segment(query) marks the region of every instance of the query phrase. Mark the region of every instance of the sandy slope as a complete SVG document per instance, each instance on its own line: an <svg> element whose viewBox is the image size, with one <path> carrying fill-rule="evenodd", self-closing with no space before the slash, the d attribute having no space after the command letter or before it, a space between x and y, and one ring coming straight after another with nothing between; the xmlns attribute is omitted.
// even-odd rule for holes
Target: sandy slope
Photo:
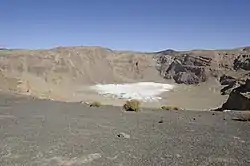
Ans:
<svg viewBox="0 0 250 166"><path fill-rule="evenodd" d="M148 80L157 80L162 81L162 79L155 70L153 56L143 56L139 53L127 52L117 52L107 49L99 47L66 47L64 48L57 48L49 50L27 50L1 51L0 56L1 82L5 83L0 85L3 90L15 90L19 92L29 93L36 95L36 96L51 95L55 97L70 98L72 97L74 91L75 91L84 85L92 85L98 83L115 83L132 82ZM136 62L139 62L137 67Z"/></svg>

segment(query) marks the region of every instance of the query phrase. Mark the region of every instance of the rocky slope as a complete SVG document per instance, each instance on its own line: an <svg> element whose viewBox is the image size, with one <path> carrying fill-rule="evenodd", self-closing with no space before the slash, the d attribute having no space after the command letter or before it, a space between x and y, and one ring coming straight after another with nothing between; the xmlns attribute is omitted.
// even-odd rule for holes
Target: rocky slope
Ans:
<svg viewBox="0 0 250 166"><path fill-rule="evenodd" d="M198 50L186 52L179 52L172 50L167 50L160 52L158 52L156 57L158 61L158 69L160 73L164 78L169 79L174 79L176 83L193 84L198 84L206 81L210 78L213 77L217 78L226 73L230 75L237 75L237 73L242 73L250 71L250 51L249 47L244 47L246 48L242 48L230 50Z"/></svg>
<svg viewBox="0 0 250 166"><path fill-rule="evenodd" d="M237 77L241 76L250 77L247 75L250 71L250 47L239 48L228 50L202 50L182 51L168 50L152 53L144 53L124 51L116 51L100 47L59 47L57 48L42 50L16 50L0 49L0 89L3 91L9 91L19 93L32 95L40 97L62 100L66 100L72 97L72 92L84 85L91 85L101 83L123 83L143 81L166 82L170 82L180 84L197 85L203 82L208 82L212 80L219 82L223 85L228 85L220 92L225 95L230 94L232 88L234 88L239 82Z"/></svg>
<svg viewBox="0 0 250 166"><path fill-rule="evenodd" d="M223 75L220 80L222 82L220 83L226 86L221 90L222 95L229 95L227 100L220 108L216 109L216 111L233 110L250 110L250 73L247 74L240 77L236 78L229 76Z"/></svg>
<svg viewBox="0 0 250 166"><path fill-rule="evenodd" d="M172 50L166 50L158 53L158 61L157 61L159 65L158 69L162 76L167 79L174 79L176 83L181 84L198 84L215 78L223 86L221 90L221 95L229 95L227 100L218 110L220 111L229 109L230 110L250 110L250 68L250 47L241 48L230 50L215 50L213 51L209 50L201 51L179 52Z"/></svg>

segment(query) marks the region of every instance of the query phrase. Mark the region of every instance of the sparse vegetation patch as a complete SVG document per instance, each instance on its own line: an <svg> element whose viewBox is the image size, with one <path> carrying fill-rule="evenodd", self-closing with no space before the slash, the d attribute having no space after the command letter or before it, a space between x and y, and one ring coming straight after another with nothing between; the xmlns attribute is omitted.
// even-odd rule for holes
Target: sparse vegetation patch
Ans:
<svg viewBox="0 0 250 166"><path fill-rule="evenodd" d="M130 100L126 101L126 102L123 107L126 111L133 111L138 112L139 111L140 101L133 99L134 100Z"/></svg>
<svg viewBox="0 0 250 166"><path fill-rule="evenodd" d="M181 108L174 106L162 106L161 109L164 110L183 110Z"/></svg>
<svg viewBox="0 0 250 166"><path fill-rule="evenodd" d="M89 104L91 105L88 106L93 107L100 107L101 105L101 103L97 101L95 101Z"/></svg>

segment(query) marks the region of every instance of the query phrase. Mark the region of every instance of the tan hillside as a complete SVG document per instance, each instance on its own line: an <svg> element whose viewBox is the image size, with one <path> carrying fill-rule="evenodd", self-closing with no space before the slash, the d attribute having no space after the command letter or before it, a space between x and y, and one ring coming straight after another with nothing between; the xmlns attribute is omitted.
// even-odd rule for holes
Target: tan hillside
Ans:
<svg viewBox="0 0 250 166"><path fill-rule="evenodd" d="M146 56L141 53L127 52L119 52L99 47L60 47L48 50L4 50L0 51L0 67L1 73L0 78L1 83L0 87L3 91L8 90L25 93L30 93L38 96L45 95L56 95L58 97L66 96L83 85L90 85L100 83L119 83L139 81L152 81L156 80L161 81L162 79L158 74L157 70L155 70L155 62L152 55L148 55Z"/></svg>
<svg viewBox="0 0 250 166"><path fill-rule="evenodd" d="M240 48L229 50L203 50L181 51L167 50L154 53L144 53L125 51L116 51L101 47L59 47L57 48L42 50L12 50L4 49L0 50L0 89L3 91L19 93L44 98L67 101L77 101L81 100L90 101L101 100L99 101L107 100L88 89L88 85L115 83L123 83L147 81L156 82L175 83L176 87L174 90L162 95L163 99L161 104L170 104L184 108L206 108L218 106L226 99L226 96L221 96L221 78L226 79L224 82L230 82L231 78L224 75L231 76L236 79L240 79L249 77L250 65L250 51L249 47ZM229 89L222 93L229 94ZM110 99L112 105L114 100ZM148 105L153 107L153 104Z"/></svg>

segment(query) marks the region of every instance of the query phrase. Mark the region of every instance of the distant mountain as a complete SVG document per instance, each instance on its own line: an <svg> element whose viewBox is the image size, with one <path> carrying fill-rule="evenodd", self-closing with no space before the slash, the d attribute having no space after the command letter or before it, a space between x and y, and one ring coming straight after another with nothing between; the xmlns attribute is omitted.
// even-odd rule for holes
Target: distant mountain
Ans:
<svg viewBox="0 0 250 166"><path fill-rule="evenodd" d="M158 54L167 55L171 55L176 54L179 52L171 49L166 49L168 50L162 50L164 51L155 52Z"/></svg>

